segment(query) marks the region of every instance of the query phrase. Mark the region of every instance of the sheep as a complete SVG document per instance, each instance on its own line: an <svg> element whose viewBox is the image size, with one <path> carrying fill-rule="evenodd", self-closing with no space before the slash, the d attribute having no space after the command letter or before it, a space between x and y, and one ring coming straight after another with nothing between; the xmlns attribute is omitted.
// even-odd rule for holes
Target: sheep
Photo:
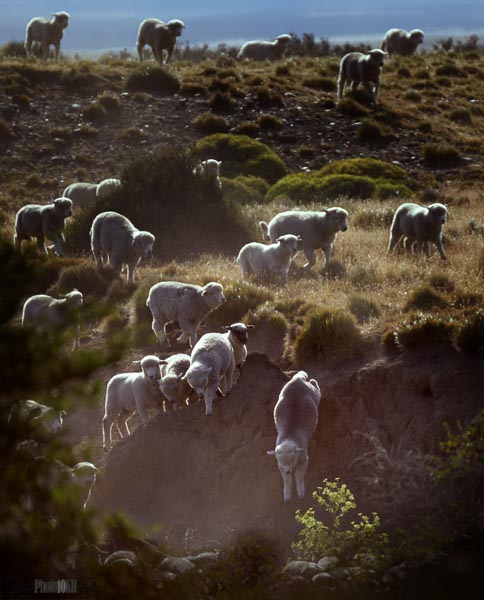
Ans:
<svg viewBox="0 0 484 600"><path fill-rule="evenodd" d="M442 245L442 225L445 223L447 215L447 209L445 205L436 203L425 206L413 203L404 203L398 207L394 215L390 230L390 236L387 254L388 255L395 249L402 237L405 237L405 247L407 252L411 252L415 243L423 249L427 257L431 256L427 242L433 242L436 246L442 259L446 261L447 257Z"/></svg>
<svg viewBox="0 0 484 600"><path fill-rule="evenodd" d="M245 325L244 323L238 322L228 326L222 326L222 328L228 332L225 335L230 342L232 346L234 353L235 366L241 371L241 368L246 359L247 355L248 330L254 329L254 325Z"/></svg>
<svg viewBox="0 0 484 600"><path fill-rule="evenodd" d="M259 223L264 239L274 242L280 235L289 234L301 236L302 240L302 249L308 261L304 266L305 270L311 268L316 262L315 250L320 248L324 251L326 262L330 259L332 254L336 236L339 231L345 232L347 228L348 211L337 206L319 211L287 211L277 214L267 225L263 220Z"/></svg>
<svg viewBox="0 0 484 600"><path fill-rule="evenodd" d="M40 42L44 60L48 58L50 44L54 45L55 51L55 59L58 61L60 49L60 43L63 36L63 30L68 26L70 15L66 12L53 13L53 19L49 20L47 18L39 17L31 19L27 25L26 30L25 49L28 57L32 55L32 42Z"/></svg>
<svg viewBox="0 0 484 600"><path fill-rule="evenodd" d="M221 395L226 395L233 386L234 382L235 361L233 347L227 336L220 333L208 333L203 335L193 348L190 362L190 366L182 380L187 382L205 402L205 415L211 416L213 400L219 389Z"/></svg>
<svg viewBox="0 0 484 600"><path fill-rule="evenodd" d="M139 230L124 216L112 210L98 214L93 221L90 232L91 240L91 248L98 267L103 268L102 250L107 253L108 259L116 272L120 273L122 265L127 265L127 280L133 284L135 270L142 257L152 258L153 250L153 245L155 241L155 236L148 232Z"/></svg>
<svg viewBox="0 0 484 600"><path fill-rule="evenodd" d="M242 247L237 257L237 261L240 265L243 278L247 278L252 274L259 275L263 273L273 274L281 277L284 283L287 284L288 278L288 273L292 260L298 249L298 244L302 243L302 237L290 234L285 234L277 238L273 244L268 245L257 242L251 242Z"/></svg>
<svg viewBox="0 0 484 600"><path fill-rule="evenodd" d="M141 366L141 371L133 373L123 373L113 376L107 384L105 398L105 412L102 420L103 448L106 452L112 446L112 427L115 421L121 438L124 437L119 425L120 420L125 432L129 437L130 433L127 423L128 419L136 412L143 423L147 422L149 409L158 408L161 413L162 403L162 398L158 383L161 378L160 365L166 363L153 355L148 355L139 361L132 362Z"/></svg>
<svg viewBox="0 0 484 600"><path fill-rule="evenodd" d="M56 330L60 330L66 327L75 320L76 314L83 305L83 294L75 288L72 291L56 299L51 296L42 294L32 296L24 303L21 323L22 327L32 327L41 331L50 328ZM76 334L73 345L73 349L78 349L80 342L80 326L77 318L77 325Z"/></svg>
<svg viewBox="0 0 484 600"><path fill-rule="evenodd" d="M54 200L53 204L43 205L30 204L23 207L17 212L15 222L14 244L17 251L21 251L21 244L23 240L29 240L33 237L36 237L38 247L41 252L48 254L44 241L46 236L53 241L55 251L58 256L63 256L62 244L65 240L63 233L65 226L65 220L72 215L73 209L73 205L72 200L62 197Z"/></svg>
<svg viewBox="0 0 484 600"><path fill-rule="evenodd" d="M206 175L215 181L216 186L220 189L222 188L222 183L220 177L220 167L222 162L215 159L209 159L202 161L196 166L194 170L194 174L199 175Z"/></svg>
<svg viewBox="0 0 484 600"><path fill-rule="evenodd" d="M188 383L182 379L190 365L190 356L183 354L176 354L167 358L165 363L161 369L161 378L159 382L159 388L162 393L170 403L173 409L181 409L185 402L191 394L192 390Z"/></svg>
<svg viewBox="0 0 484 600"><path fill-rule="evenodd" d="M272 61L280 59L292 40L292 36L288 34L282 34L275 38L274 41L250 41L243 44L237 56L237 60L248 59L259 61L267 60Z"/></svg>
<svg viewBox="0 0 484 600"><path fill-rule="evenodd" d="M139 27L137 41L137 52L141 63L143 59L142 51L145 45L149 45L153 52L155 59L160 65L164 63L164 55L163 50L167 51L166 64L171 59L177 39L181 34L185 26L183 22L177 19L171 20L166 23L153 17L142 21Z"/></svg>
<svg viewBox="0 0 484 600"><path fill-rule="evenodd" d="M166 327L167 323L177 320L183 333L177 338L177 342L184 343L189 340L190 347L194 347L197 341L197 331L202 321L210 311L226 301L221 283L211 282L202 287L201 286L169 281L171 282L161 282L151 287L146 303L152 314L152 328L160 345L166 342L170 347Z"/></svg>
<svg viewBox="0 0 484 600"><path fill-rule="evenodd" d="M345 55L340 62L340 66L338 82L338 90L337 95L338 99L342 98L344 88L347 81L351 82L351 90L356 91L360 82L371 97L372 104L376 104L379 92L380 84L380 79L385 56L385 52L379 49L374 49L365 54L358 52L351 52ZM374 91L371 85L374 84Z"/></svg>
<svg viewBox="0 0 484 600"><path fill-rule="evenodd" d="M101 198L105 197L114 190L118 188L121 184L121 180L114 178L107 178L98 183L96 189L96 197Z"/></svg>
<svg viewBox="0 0 484 600"><path fill-rule="evenodd" d="M104 180L97 184L85 182L79 182L73 183L66 187L63 193L63 197L71 199L76 206L85 206L93 202L98 198L102 198L118 187L121 183L119 179L110 178Z"/></svg>
<svg viewBox="0 0 484 600"><path fill-rule="evenodd" d="M387 31L384 36L381 45L381 49L389 54L395 54L403 56L407 56L415 53L419 44L423 42L425 35L423 31L419 29L415 29L408 32L402 29L398 29L394 28Z"/></svg>
<svg viewBox="0 0 484 600"><path fill-rule="evenodd" d="M9 411L8 422L11 427L16 426L22 428L26 427L33 428L38 435L43 439L59 433L62 429L63 422L63 418L67 413L63 410L58 410L39 403L33 400L21 400L13 405Z"/></svg>
<svg viewBox="0 0 484 600"><path fill-rule="evenodd" d="M274 410L274 417L277 433L276 445L275 449L266 453L275 456L284 484L283 494L285 503L291 500L292 476L294 472L298 496L301 501L304 497L305 491L305 476L308 466L308 457L307 452L309 440L316 428L318 417L318 409L321 395L319 385L315 379L308 379L308 373L299 370L282 389Z"/></svg>

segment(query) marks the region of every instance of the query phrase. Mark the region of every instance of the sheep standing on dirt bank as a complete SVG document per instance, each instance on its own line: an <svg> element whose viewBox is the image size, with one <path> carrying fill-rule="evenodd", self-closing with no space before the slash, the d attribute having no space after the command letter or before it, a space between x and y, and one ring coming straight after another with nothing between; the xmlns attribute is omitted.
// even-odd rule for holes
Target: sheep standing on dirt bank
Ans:
<svg viewBox="0 0 484 600"><path fill-rule="evenodd" d="M138 230L125 216L113 211L108 211L97 215L93 221L90 232L91 238L91 248L98 267L103 268L102 252L107 253L108 259L115 271L119 273L123 265L127 265L127 281L134 283L134 272L142 257L151 258L153 251L153 245L155 241L155 236L148 232Z"/></svg>
<svg viewBox="0 0 484 600"><path fill-rule="evenodd" d="M442 243L442 225L445 223L447 215L447 207L437 202L426 207L413 203L404 203L397 208L390 229L390 238L387 253L388 256L398 244L402 237L405 237L405 248L409 254L412 250L415 242L425 253L427 257L431 256L427 242L433 242L436 246L442 259L447 259Z"/></svg>
<svg viewBox="0 0 484 600"><path fill-rule="evenodd" d="M159 386L160 390L167 400L170 402L172 409L181 409L192 392L192 389L187 382L183 379L190 365L190 356L180 353L168 357L161 369L161 378L159 382Z"/></svg>
<svg viewBox="0 0 484 600"><path fill-rule="evenodd" d="M304 499L305 489L305 476L308 466L308 457L307 452L309 440L316 428L318 417L318 410L321 394L317 381L313 379L309 380L307 372L299 371L282 389L274 410L274 418L277 432L276 449L266 453L275 456L284 484L283 496L286 503L291 499L292 487L292 474L294 473L299 500Z"/></svg>
<svg viewBox="0 0 484 600"><path fill-rule="evenodd" d="M150 45L156 60L161 66L164 62L164 57L163 50L167 51L166 63L168 63L172 56L177 39L181 34L185 26L182 21L175 19L166 23L158 19L150 18L142 21L139 27L137 42L137 50L140 62L143 60L142 51L145 45Z"/></svg>
<svg viewBox="0 0 484 600"><path fill-rule="evenodd" d="M98 184L85 182L75 182L66 187L63 193L63 197L71 199L76 206L82 207L94 202L98 198L102 198L121 185L121 181L118 179L110 178L102 181Z"/></svg>
<svg viewBox="0 0 484 600"><path fill-rule="evenodd" d="M282 34L275 38L274 41L251 41L244 43L237 56L237 60L249 59L257 61L262 61L267 60L272 61L281 59L284 52L292 41L292 36L288 34Z"/></svg>
<svg viewBox="0 0 484 600"><path fill-rule="evenodd" d="M245 325L242 321L228 326L222 326L222 328L228 332L225 335L233 346L235 365L240 371L247 357L248 330L254 329L254 325Z"/></svg>
<svg viewBox="0 0 484 600"><path fill-rule="evenodd" d="M48 58L50 44L54 45L55 49L55 59L58 61L60 49L60 43L63 36L64 30L68 25L70 16L67 12L58 12L53 14L53 19L50 20L42 17L38 17L31 19L27 25L26 30L25 49L28 57L32 55L32 42L39 42L41 45L42 53L44 60Z"/></svg>
<svg viewBox="0 0 484 600"><path fill-rule="evenodd" d="M61 197L54 200L53 204L43 205L30 204L23 207L17 212L15 223L14 245L17 251L20 251L22 241L26 240L30 241L32 237L36 238L38 247L41 252L48 254L45 244L45 236L53 241L56 254L63 257L62 244L65 240L63 233L65 226L65 220L72 215L72 211L73 205L70 199Z"/></svg>
<svg viewBox="0 0 484 600"><path fill-rule="evenodd" d="M209 159L202 161L196 166L193 173L201 176L206 175L213 179L217 187L221 190L222 184L220 177L220 167L222 162L215 159Z"/></svg>
<svg viewBox="0 0 484 600"><path fill-rule="evenodd" d="M195 390L199 397L205 401L205 415L211 416L213 401L217 392L220 388L222 395L226 395L233 386L234 380L235 363L233 347L226 334L214 333L209 333L202 336L193 348L189 367L183 379Z"/></svg>
<svg viewBox="0 0 484 600"><path fill-rule="evenodd" d="M402 29L398 29L394 28L387 31L381 43L381 49L389 54L395 54L403 56L407 56L415 53L419 44L423 42L425 35L423 31L419 29L415 29L409 32Z"/></svg>
<svg viewBox="0 0 484 600"><path fill-rule="evenodd" d="M132 362L141 366L141 371L134 373L123 373L113 376L109 381L106 388L105 403L105 413L102 421L103 435L103 448L106 452L112 446L112 427L115 421L121 438L124 434L131 435L126 421L136 412L143 423L147 422L149 410L158 408L160 412L162 408L162 398L159 386L159 382L161 378L160 364L165 364L159 358L153 355L147 355L140 361Z"/></svg>
<svg viewBox="0 0 484 600"><path fill-rule="evenodd" d="M338 90L337 95L338 99L342 98L344 88L347 81L351 82L351 90L355 91L361 83L371 98L373 105L377 102L380 86L380 79L385 56L385 52L379 49L374 49L365 54L358 52L351 52L345 55L340 62L340 66L338 82ZM371 85L374 84L374 89Z"/></svg>
<svg viewBox="0 0 484 600"><path fill-rule="evenodd" d="M249 243L242 247L237 257L237 261L240 265L243 278L248 279L252 273L257 276L264 274L280 276L286 285L288 278L288 272L292 261L298 250L298 246L302 241L302 237L290 234L286 234L278 237L273 244L269 245L256 242Z"/></svg>
<svg viewBox="0 0 484 600"><path fill-rule="evenodd" d="M78 313L83 305L83 294L74 288L72 291L64 295L60 299L56 299L48 295L41 294L30 297L24 304L22 314L22 327L33 327L40 331L50 328L56 330L60 330L70 325L75 321L77 323L76 334L73 345L73 349L79 348L80 340L80 329L78 317Z"/></svg>
<svg viewBox="0 0 484 600"><path fill-rule="evenodd" d="M315 250L321 248L325 255L326 261L330 260L332 253L336 236L339 231L346 232L348 212L340 207L333 207L319 211L287 211L277 214L267 225L263 220L259 223L264 239L274 241L280 236L287 234L296 235L302 237L302 249L308 261L304 266L307 270L316 263Z"/></svg>
<svg viewBox="0 0 484 600"><path fill-rule="evenodd" d="M8 420L9 426L21 428L25 426L33 427L36 433L45 438L58 433L62 430L63 418L66 414L64 410L59 410L40 404L33 400L22 400L15 403L10 410Z"/></svg>
<svg viewBox="0 0 484 600"><path fill-rule="evenodd" d="M226 301L221 283L211 282L202 287L201 286L176 282L161 282L151 287L146 303L153 316L152 328L161 346L166 342L170 345L167 337L166 326L169 322L178 321L182 333L177 340L180 344L189 340L190 347L194 347L197 341L197 331L202 321L210 311Z"/></svg>

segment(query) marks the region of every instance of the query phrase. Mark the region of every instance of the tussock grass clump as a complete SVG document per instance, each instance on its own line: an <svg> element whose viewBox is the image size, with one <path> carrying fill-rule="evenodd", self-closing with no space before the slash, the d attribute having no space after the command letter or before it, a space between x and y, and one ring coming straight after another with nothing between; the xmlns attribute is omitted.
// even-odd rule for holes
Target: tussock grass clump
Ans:
<svg viewBox="0 0 484 600"><path fill-rule="evenodd" d="M334 199L344 196L350 198L371 198L375 192L376 186L373 180L367 177L343 174L322 176L317 173L297 173L285 176L270 188L268 194L268 200L273 200L279 198L287 199L300 204L316 201L320 201L321 198Z"/></svg>
<svg viewBox="0 0 484 600"><path fill-rule="evenodd" d="M180 89L180 82L175 76L159 66L143 64L139 66L128 75L126 82L126 88L131 91L139 91L162 95L172 95L178 93Z"/></svg>
<svg viewBox="0 0 484 600"><path fill-rule="evenodd" d="M369 113L369 110L359 102L354 99L350 97L345 97L339 101L337 105L337 109L343 114L352 117L358 117L366 115Z"/></svg>
<svg viewBox="0 0 484 600"><path fill-rule="evenodd" d="M375 317L379 317L381 313L379 306L375 301L360 294L354 293L348 297L348 301L347 303L349 311L354 315L359 323L364 323Z"/></svg>
<svg viewBox="0 0 484 600"><path fill-rule="evenodd" d="M57 281L49 290L49 294L57 295L62 293L66 293L76 288L86 296L98 299L104 298L107 294L113 282L121 279L110 266L100 270L93 261L83 261L78 264L66 267L61 271Z"/></svg>
<svg viewBox="0 0 484 600"><path fill-rule="evenodd" d="M311 89L320 90L328 92L335 92L337 88L336 82L334 80L327 77L315 76L303 80L302 85Z"/></svg>
<svg viewBox="0 0 484 600"><path fill-rule="evenodd" d="M369 288L382 283L383 281L383 274L378 270L374 264L357 264L351 268L349 279L355 288Z"/></svg>
<svg viewBox="0 0 484 600"><path fill-rule="evenodd" d="M139 141L144 140L148 137L146 131L137 127L131 127L123 130L119 135L119 139L128 142L135 142Z"/></svg>
<svg viewBox="0 0 484 600"><path fill-rule="evenodd" d="M254 325L254 330L251 330L249 335L248 352L254 351L264 353L273 361L277 363L281 361L283 357L285 345L285 341L288 330L288 323L286 318L269 303L266 303L253 310L247 312L242 318L242 322Z"/></svg>
<svg viewBox="0 0 484 600"><path fill-rule="evenodd" d="M243 316L250 311L254 311L258 307L266 302L273 300L273 295L269 290L264 287L241 281L233 281L224 287L224 292L227 302L211 312L207 320L211 323L222 325L229 325L235 322L241 321Z"/></svg>
<svg viewBox="0 0 484 600"><path fill-rule="evenodd" d="M468 76L454 61L448 61L443 64L437 67L435 72L437 76L456 77L461 77L463 78Z"/></svg>
<svg viewBox="0 0 484 600"><path fill-rule="evenodd" d="M260 129L258 124L253 122L242 122L235 131L236 134L243 135L251 137L258 137Z"/></svg>
<svg viewBox="0 0 484 600"><path fill-rule="evenodd" d="M278 130L282 128L283 124L282 120L274 115L268 114L261 114L257 120L258 124L261 129L270 130Z"/></svg>
<svg viewBox="0 0 484 600"><path fill-rule="evenodd" d="M330 280L340 279L344 279L347 274L347 269L343 263L335 259L331 259L328 261L326 261L324 266L320 272L323 277Z"/></svg>
<svg viewBox="0 0 484 600"><path fill-rule="evenodd" d="M100 125L106 122L108 116L108 112L104 106L98 102L95 102L83 108L81 112L84 118L90 121L95 124Z"/></svg>
<svg viewBox="0 0 484 600"><path fill-rule="evenodd" d="M146 306L146 302L150 288L162 279L152 273L140 283L130 299L129 306L129 324L132 329L133 341L138 347L156 342L156 337L151 328L152 316L150 309Z"/></svg>
<svg viewBox="0 0 484 600"><path fill-rule="evenodd" d="M252 175L263 178L269 183L274 183L287 173L286 166L280 157L266 145L247 136L227 134L215 134L205 138L197 143L191 151L191 155L195 158L201 160L212 158L222 161L222 172L224 176L231 178L241 175Z"/></svg>
<svg viewBox="0 0 484 600"><path fill-rule="evenodd" d="M449 276L444 273L436 273L431 275L429 279L429 285L433 288L440 292L447 293L453 292L455 288L455 283L451 280Z"/></svg>
<svg viewBox="0 0 484 600"><path fill-rule="evenodd" d="M420 103L422 99L422 97L420 93L415 90L409 90L403 95L403 99L408 102Z"/></svg>
<svg viewBox="0 0 484 600"><path fill-rule="evenodd" d="M105 92L98 97L98 101L108 112L112 113L116 113L120 111L122 107L121 102L119 96L110 92Z"/></svg>
<svg viewBox="0 0 484 600"><path fill-rule="evenodd" d="M323 175L336 174L348 174L358 176L366 176L371 178L409 185L410 182L407 174L404 169L392 163L372 158L353 158L333 162L323 167L319 170L319 174Z"/></svg>
<svg viewBox="0 0 484 600"><path fill-rule="evenodd" d="M25 181L25 186L28 188L34 189L42 187L43 182L41 178L36 174L30 174Z"/></svg>
<svg viewBox="0 0 484 600"><path fill-rule="evenodd" d="M208 102L209 108L215 112L228 112L234 110L234 102L229 95L225 93L220 91L216 91L210 98Z"/></svg>
<svg viewBox="0 0 484 600"><path fill-rule="evenodd" d="M445 297L428 284L424 284L411 292L404 307L404 311L418 310L429 311L435 308L442 309L447 308L450 304Z"/></svg>
<svg viewBox="0 0 484 600"><path fill-rule="evenodd" d="M7 122L3 119L0 119L0 143L6 143L10 142L13 136L11 129Z"/></svg>
<svg viewBox="0 0 484 600"><path fill-rule="evenodd" d="M419 313L410 317L398 324L393 333L396 345L402 350L413 350L430 345L451 345L455 326L454 322L449 317L438 315Z"/></svg>
<svg viewBox="0 0 484 600"><path fill-rule="evenodd" d="M429 166L439 168L452 168L460 165L461 159L459 152L453 147L443 144L442 145L436 144L426 144L423 148L423 154L424 162Z"/></svg>
<svg viewBox="0 0 484 600"><path fill-rule="evenodd" d="M456 108L447 114L449 120L462 124L468 124L468 125L472 124L472 116L470 110L465 108Z"/></svg>
<svg viewBox="0 0 484 600"><path fill-rule="evenodd" d="M276 66L275 73L278 76L287 76L291 74L291 69L289 65L287 64L281 64Z"/></svg>
<svg viewBox="0 0 484 600"><path fill-rule="evenodd" d="M368 142L385 142L394 139L393 136L389 135L385 128L380 124L373 120L369 119L365 119L357 126L356 133L356 137L359 141Z"/></svg>
<svg viewBox="0 0 484 600"><path fill-rule="evenodd" d="M356 357L362 349L362 336L352 316L341 310L329 308L318 308L308 313L305 319L303 327L297 336L294 345L294 356L296 365L300 367L312 363L335 364Z"/></svg>
<svg viewBox="0 0 484 600"><path fill-rule="evenodd" d="M229 129L229 124L225 118L221 116L215 115L209 112L204 112L193 120L192 123L197 132L203 135L209 135L217 133L226 133Z"/></svg>
<svg viewBox="0 0 484 600"><path fill-rule="evenodd" d="M466 353L471 355L475 355L481 352L484 348L484 313L482 310L467 318L459 324L455 337L455 344L457 348Z"/></svg>

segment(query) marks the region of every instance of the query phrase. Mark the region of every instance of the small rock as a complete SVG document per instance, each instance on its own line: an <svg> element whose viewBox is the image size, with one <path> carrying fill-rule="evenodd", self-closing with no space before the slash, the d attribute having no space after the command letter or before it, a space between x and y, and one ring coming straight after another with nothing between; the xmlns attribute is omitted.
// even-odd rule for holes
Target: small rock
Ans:
<svg viewBox="0 0 484 600"><path fill-rule="evenodd" d="M161 564L161 568L166 571L169 571L178 575L184 575L190 573L196 569L195 565L189 560L185 558L172 557L168 557L163 560Z"/></svg>
<svg viewBox="0 0 484 600"><path fill-rule="evenodd" d="M81 109L81 104L77 103L73 103L71 106L71 108L77 110Z"/></svg>
<svg viewBox="0 0 484 600"><path fill-rule="evenodd" d="M131 566L135 566L137 562L137 557L135 553L130 551L124 550L120 550L122 551L117 551L111 554L105 559L104 564L106 565L115 564L113 563L131 564Z"/></svg>
<svg viewBox="0 0 484 600"><path fill-rule="evenodd" d="M319 568L323 571L327 571L332 569L338 565L339 561L338 557L334 556L325 556L319 560L317 564Z"/></svg>
<svg viewBox="0 0 484 600"><path fill-rule="evenodd" d="M220 557L219 553L213 552L204 552L197 555L191 556L187 556L186 559L190 561L198 567L203 568L207 566L211 565L218 561Z"/></svg>
<svg viewBox="0 0 484 600"><path fill-rule="evenodd" d="M311 578L315 575L321 572L321 570L316 563L307 561L294 561L289 563L284 567L283 572L284 573L291 576L301 576L307 578Z"/></svg>

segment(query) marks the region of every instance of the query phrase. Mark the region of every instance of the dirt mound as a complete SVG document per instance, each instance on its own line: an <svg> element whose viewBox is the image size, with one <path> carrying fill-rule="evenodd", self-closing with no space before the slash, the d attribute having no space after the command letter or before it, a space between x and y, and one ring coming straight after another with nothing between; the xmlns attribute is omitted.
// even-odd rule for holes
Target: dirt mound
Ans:
<svg viewBox="0 0 484 600"><path fill-rule="evenodd" d="M215 403L213 417L205 417L203 404L195 404L182 411L163 415L138 428L130 438L120 441L108 455L104 471L94 495L94 505L105 510L122 509L141 527L160 523L163 530L180 531L195 529L200 535L222 539L228 532L251 528L268 529L286 538L295 535L294 511L307 505L313 489L325 478L341 477L356 492L359 508L379 511L379 506L365 507L365 491L360 479L369 465L353 461L369 450L367 436L373 435L388 449L411 447L424 451L434 450L442 436L444 420L450 423L474 415L479 407L480 391L484 384L484 374L473 361L464 359L455 354L438 354L381 360L373 364L345 371L313 373L323 387L318 426L309 448L309 469L306 479L307 498L304 503L293 500L285 506L282 497L282 482L275 460L265 453L275 444L275 429L272 414L279 392L289 377L263 355L254 353L249 356L238 384L228 397Z"/></svg>

